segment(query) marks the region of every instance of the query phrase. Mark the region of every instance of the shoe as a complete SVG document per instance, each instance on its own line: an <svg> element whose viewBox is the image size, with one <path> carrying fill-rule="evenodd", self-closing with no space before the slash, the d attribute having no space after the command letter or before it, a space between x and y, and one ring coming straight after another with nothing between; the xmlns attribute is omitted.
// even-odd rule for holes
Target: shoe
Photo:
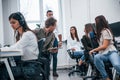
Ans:
<svg viewBox="0 0 120 80"><path fill-rule="evenodd" d="M58 75L57 72L53 72L53 76L56 77L60 76Z"/></svg>

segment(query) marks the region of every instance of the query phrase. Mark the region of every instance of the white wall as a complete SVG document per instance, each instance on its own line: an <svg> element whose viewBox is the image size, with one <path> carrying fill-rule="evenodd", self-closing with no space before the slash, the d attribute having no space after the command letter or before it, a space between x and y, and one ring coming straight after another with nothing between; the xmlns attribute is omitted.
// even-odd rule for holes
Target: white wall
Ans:
<svg viewBox="0 0 120 80"><path fill-rule="evenodd" d="M18 11L18 2L17 1L19 0L2 0L3 16L3 20L4 30L4 45L10 45L14 43L14 34L13 30L10 25L9 22L8 18L11 13L14 12Z"/></svg>
<svg viewBox="0 0 120 80"><path fill-rule="evenodd" d="M101 15L101 14L105 16L109 23L111 23L115 22L120 21L120 0L90 0L90 8L91 22L94 22L94 18L99 15Z"/></svg>
<svg viewBox="0 0 120 80"><path fill-rule="evenodd" d="M89 22L90 22L89 15L88 4L89 0L62 0L63 12L64 18L63 16L64 20L64 26L66 29L64 30L68 30L66 32L66 34L69 34L69 28L72 26L76 26L78 30L78 34L81 38L82 35L80 34L84 34L83 30L84 32L84 25Z"/></svg>
<svg viewBox="0 0 120 80"><path fill-rule="evenodd" d="M3 45L4 43L4 38L3 33L4 35L3 30L3 19L2 6L2 0L0 0L0 44Z"/></svg>
<svg viewBox="0 0 120 80"><path fill-rule="evenodd" d="M110 23L111 23L115 22L120 21L120 0L62 0L62 6L61 4L63 15L63 26L65 31L63 32L67 35L63 37L65 37L68 36L69 32L69 28L73 25L77 27L78 31L78 35L81 37L84 33L84 25L87 23L92 23L96 22L94 20L96 16L100 15L104 15L109 22ZM64 47L62 51L59 51L58 60L58 66L65 65L71 65L75 63L73 60L71 60L69 56L65 50L66 50L66 47Z"/></svg>
<svg viewBox="0 0 120 80"><path fill-rule="evenodd" d="M120 21L120 0L62 0L63 13L64 17L63 16L64 20L64 24L65 30L68 30L64 33L69 34L69 27L73 25L75 25L77 27L79 36L81 37L84 33L84 25L87 23L92 23L96 22L94 20L96 16L100 15L104 15L107 19L110 22L108 23L112 23L115 22Z"/></svg>

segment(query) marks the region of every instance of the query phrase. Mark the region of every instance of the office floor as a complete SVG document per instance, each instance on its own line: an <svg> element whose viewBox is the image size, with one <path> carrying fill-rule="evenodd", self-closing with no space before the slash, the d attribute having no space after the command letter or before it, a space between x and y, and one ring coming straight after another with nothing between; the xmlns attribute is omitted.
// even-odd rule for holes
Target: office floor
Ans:
<svg viewBox="0 0 120 80"><path fill-rule="evenodd" d="M59 70L57 71L59 75L59 77L54 77L52 76L52 72L51 70L50 80L83 80L80 75L77 74L71 75L69 78L68 73L71 71L69 70Z"/></svg>

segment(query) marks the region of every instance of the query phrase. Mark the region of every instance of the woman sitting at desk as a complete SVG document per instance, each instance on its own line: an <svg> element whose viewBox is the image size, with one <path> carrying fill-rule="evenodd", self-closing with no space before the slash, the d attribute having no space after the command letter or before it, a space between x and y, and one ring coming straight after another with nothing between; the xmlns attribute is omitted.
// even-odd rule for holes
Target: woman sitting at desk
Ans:
<svg viewBox="0 0 120 80"><path fill-rule="evenodd" d="M27 24L24 17L20 12L15 12L17 13L12 13L9 17L9 21L11 25L15 32L16 38L16 43L10 47L5 47L1 48L1 51L8 50L13 50L18 49L22 50L23 53L23 57L22 55L21 60L34 60L38 58L38 52L39 54L38 48L37 39L34 33L31 31L27 25Z"/></svg>
<svg viewBox="0 0 120 80"><path fill-rule="evenodd" d="M84 51L81 49L82 45L78 37L77 30L75 26L72 26L70 29L70 36L67 40L67 49L69 50L70 49L74 52L74 56L81 56L80 60L79 65L81 65L83 60L84 60L84 56L82 55L84 55Z"/></svg>
<svg viewBox="0 0 120 80"><path fill-rule="evenodd" d="M17 50L21 50L23 54L23 56L21 56L21 60L23 61L34 60L38 59L38 52L39 54L37 39L35 35L32 31L33 30L28 29L30 28L28 27L24 17L20 12L15 12L17 13L13 13L9 16L9 20L11 25L15 32L16 39L16 43L13 45L9 47L4 47L0 49L2 51L7 51L5 50L10 51ZM5 69L6 68L2 67L3 69L0 70L0 74L1 80L4 80L5 77L5 79L6 80L7 77L8 79L8 76L6 74ZM18 62L17 64L19 64Z"/></svg>

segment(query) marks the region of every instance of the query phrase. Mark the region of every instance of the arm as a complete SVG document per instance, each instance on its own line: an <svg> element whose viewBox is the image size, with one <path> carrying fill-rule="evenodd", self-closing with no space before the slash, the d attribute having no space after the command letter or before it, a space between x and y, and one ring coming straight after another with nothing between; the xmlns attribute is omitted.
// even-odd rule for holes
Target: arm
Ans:
<svg viewBox="0 0 120 80"><path fill-rule="evenodd" d="M75 48L70 44L73 44L71 37L69 35L69 38L67 40L67 49L72 49L70 50L75 51Z"/></svg>
<svg viewBox="0 0 120 80"><path fill-rule="evenodd" d="M1 48L1 51L8 50L19 50L20 48L20 50L25 47L29 44L28 42L30 38L29 35L32 35L27 32L25 33L24 33L22 37L18 42L13 45L9 47L5 47Z"/></svg>
<svg viewBox="0 0 120 80"><path fill-rule="evenodd" d="M58 37L59 38L59 42L62 42L62 34L59 34Z"/></svg>
<svg viewBox="0 0 120 80"><path fill-rule="evenodd" d="M67 42L67 49L71 49L70 40L68 37Z"/></svg>
<svg viewBox="0 0 120 80"><path fill-rule="evenodd" d="M58 36L59 42L58 43L58 47L61 47L62 45L62 29L61 31L60 26L57 26L56 29Z"/></svg>
<svg viewBox="0 0 120 80"><path fill-rule="evenodd" d="M59 40L58 47L61 47L62 45L62 35L60 33L58 36Z"/></svg>
<svg viewBox="0 0 120 80"><path fill-rule="evenodd" d="M49 34L48 38L47 36L46 39L43 49L45 50L49 50L48 49L53 47L53 42L54 44L55 37L54 33L50 33L52 34Z"/></svg>
<svg viewBox="0 0 120 80"><path fill-rule="evenodd" d="M103 44L97 48L94 49L90 51L90 55L91 54L94 52L101 51L99 50L104 50L109 46L110 42L110 40L105 39L103 42Z"/></svg>
<svg viewBox="0 0 120 80"><path fill-rule="evenodd" d="M84 35L81 40L82 43L84 48L86 49L84 50L89 50L87 51L92 50L92 46L91 46L89 38L87 39L85 35Z"/></svg>
<svg viewBox="0 0 120 80"><path fill-rule="evenodd" d="M89 52L92 53L98 51L104 50L109 46L110 42L113 38L112 34L111 33L108 29L106 29L101 32L101 34L102 32L100 40L102 41L102 45L99 46L99 47L92 50Z"/></svg>

